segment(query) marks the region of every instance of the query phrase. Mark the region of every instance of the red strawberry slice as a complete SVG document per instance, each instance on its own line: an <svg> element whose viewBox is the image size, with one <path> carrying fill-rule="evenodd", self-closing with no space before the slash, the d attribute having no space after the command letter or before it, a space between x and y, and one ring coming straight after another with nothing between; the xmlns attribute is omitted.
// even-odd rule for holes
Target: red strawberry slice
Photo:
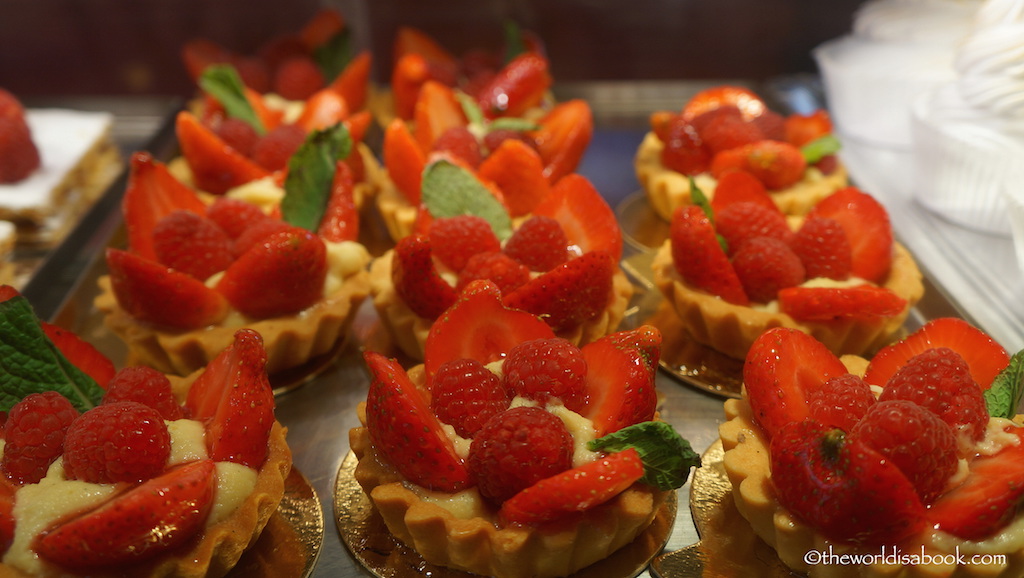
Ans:
<svg viewBox="0 0 1024 578"><path fill-rule="evenodd" d="M196 117L187 111L183 111L178 114L176 121L176 132L183 155L191 169L198 189L214 194L222 194L232 188L267 176L269 172L228 146L214 132L202 125Z"/></svg>
<svg viewBox="0 0 1024 578"><path fill-rule="evenodd" d="M220 322L228 313L231 307L224 296L195 279L187 275L123 250L107 248L106 259L113 291L120 306L136 319L162 326L180 329L196 329Z"/></svg>
<svg viewBox="0 0 1024 578"><path fill-rule="evenodd" d="M780 190L789 187L802 179L806 168L806 161L799 149L787 143L770 140L763 140L719 152L712 159L710 169L711 175L717 177L727 171L737 169L750 172L770 190Z"/></svg>
<svg viewBox="0 0 1024 578"><path fill-rule="evenodd" d="M770 439L787 423L802 421L810 416L808 401L810 394L823 386L828 379L849 373L843 363L821 343L806 333L791 328L772 328L760 335L751 346L745 361L743 373L744 385L756 421Z"/></svg>
<svg viewBox="0 0 1024 578"><path fill-rule="evenodd" d="M571 260L527 282L505 296L504 301L506 306L527 311L540 316L556 331L576 326L600 313L608 303L612 293L612 278L616 265L604 251L593 251Z"/></svg>
<svg viewBox="0 0 1024 578"><path fill-rule="evenodd" d="M743 87L728 85L722 85L700 91L689 100L682 110L682 115L688 120L693 120L701 115L723 107L735 107L742 113L742 117L746 120L751 120L761 115L767 110L767 106L759 96L749 89Z"/></svg>
<svg viewBox="0 0 1024 578"><path fill-rule="evenodd" d="M583 99L574 99L557 104L541 121L541 128L531 133L544 164L544 174L550 183L554 184L575 171L588 147L593 135L593 117L589 104Z"/></svg>
<svg viewBox="0 0 1024 578"><path fill-rule="evenodd" d="M580 413L592 421L599 437L634 424L652 420L657 406L657 397L655 381L660 356L661 334L657 328L646 325L634 330L615 333L583 346L581 351L587 363L586 388L588 400L586 408Z"/></svg>
<svg viewBox="0 0 1024 578"><path fill-rule="evenodd" d="M853 275L875 283L882 283L888 274L892 262L893 240L893 232L887 211L876 199L854 187L847 187L836 192L822 200L808 213L807 218L826 217L837 221L846 233L852 252L851 271Z"/></svg>
<svg viewBox="0 0 1024 578"><path fill-rule="evenodd" d="M749 301L738 276L729 259L719 242L714 228L710 220L702 209L694 204L676 209L670 224L670 239L673 261L677 271L686 283L698 289L718 296L730 303L738 305L748 305Z"/></svg>
<svg viewBox="0 0 1024 578"><path fill-rule="evenodd" d="M129 250L147 259L156 260L156 254L152 237L153 229L162 218L176 210L185 210L201 215L205 213L206 207L193 190L179 181L170 173L165 165L155 160L149 153L137 152L132 155L130 175L121 205L127 231Z"/></svg>
<svg viewBox="0 0 1024 578"><path fill-rule="evenodd" d="M239 311L253 318L264 319L297 313L317 302L322 295L327 271L326 248L323 241L312 232L297 227L293 227L269 236L249 249L230 265L215 288Z"/></svg>
<svg viewBox="0 0 1024 578"><path fill-rule="evenodd" d="M498 517L510 523L537 524L551 521L570 514L583 512L606 502L622 492L643 476L643 464L637 450L630 448L544 479L525 489L503 503Z"/></svg>
<svg viewBox="0 0 1024 578"><path fill-rule="evenodd" d="M191 387L185 404L193 419L207 421L206 441L211 458L217 461L230 461L256 469L261 467L267 457L269 434L274 422L274 396L266 371L267 354L260 334L244 327L235 333L233 343L212 360Z"/></svg>
<svg viewBox="0 0 1024 578"><path fill-rule="evenodd" d="M351 168L343 161L338 161L332 183L331 195L318 229L318 235L326 241L332 242L353 241L357 239L359 234L359 215L354 196L354 183Z"/></svg>
<svg viewBox="0 0 1024 578"><path fill-rule="evenodd" d="M215 466L213 460L201 460L183 465L121 493L94 509L61 524L39 537L35 549L44 560L78 571L106 568L116 568L143 561L183 545L202 529L212 506L216 487Z"/></svg>
<svg viewBox="0 0 1024 578"><path fill-rule="evenodd" d="M957 352L967 362L972 377L983 390L988 389L996 375L1006 367L1011 356L1004 348L983 332L959 318L939 318L929 322L902 340L880 350L871 360L865 373L864 380L871 384L884 386L900 367L904 366L909 359L929 349L940 347L947 347Z"/></svg>
<svg viewBox="0 0 1024 578"><path fill-rule="evenodd" d="M467 123L466 118L452 88L435 81L428 81L421 87L414 110L414 136L420 148L425 154L434 149L433 145L443 133L452 128L465 127Z"/></svg>
<svg viewBox="0 0 1024 578"><path fill-rule="evenodd" d="M425 400L397 361L389 359L378 353L368 351L363 354L371 375L366 405L366 426L373 444L401 474L411 482L431 490L454 492L465 489L471 485L471 477L464 461L458 454Z"/></svg>
<svg viewBox="0 0 1024 578"><path fill-rule="evenodd" d="M552 83L547 59L537 53L527 52L516 57L501 69L477 94L478 103L484 114L490 118L505 116L519 117L531 108L540 104Z"/></svg>
<svg viewBox="0 0 1024 578"><path fill-rule="evenodd" d="M295 123L307 133L328 128L342 121L350 115L349 105L339 93L329 88L322 88L314 93L307 99L300 115L295 119Z"/></svg>
<svg viewBox="0 0 1024 578"><path fill-rule="evenodd" d="M230 197L218 197L206 209L206 217L214 222L232 239L236 239L256 224L269 219L258 205Z"/></svg>
<svg viewBox="0 0 1024 578"><path fill-rule="evenodd" d="M422 174L426 165L426 158L424 153L417 144L415 139L404 122L400 119L394 119L385 130L382 155L384 164L388 171L388 176L397 188L412 205L420 205Z"/></svg>
<svg viewBox="0 0 1024 578"><path fill-rule="evenodd" d="M779 290L778 297L781 311L798 320L817 321L826 321L840 319L854 319L867 320L898 315L906 306L906 300L884 287L868 285L849 287L790 287Z"/></svg>
<svg viewBox="0 0 1024 578"><path fill-rule="evenodd" d="M931 506L927 514L928 524L934 524L936 528L965 540L983 540L1000 530L1017 514L1019 505L1024 498L1024 484L1020 483L1024 476L1024 429L1010 426L1005 430L1019 438L1018 443L1008 444L998 454L977 456L971 463L968 476L962 483L938 498Z"/></svg>
<svg viewBox="0 0 1024 578"><path fill-rule="evenodd" d="M577 247L579 252L604 251L617 263L622 257L622 233L612 209L589 180L577 173L564 177L553 187L548 195L534 207L532 214L554 218L561 224L570 244L570 248Z"/></svg>
<svg viewBox="0 0 1024 578"><path fill-rule="evenodd" d="M15 498L15 486L8 481L5 476L0 481L0 552L6 552L14 538L16 522L13 513Z"/></svg>
<svg viewBox="0 0 1024 578"><path fill-rule="evenodd" d="M362 51L352 58L342 71L330 84L329 88L340 94L346 101L350 110L358 111L364 108L368 94L368 84L371 71L372 59L371 53L367 51Z"/></svg>
<svg viewBox="0 0 1024 578"><path fill-rule="evenodd" d="M723 209L732 204L742 202L751 202L761 205L766 209L778 211L777 207L769 195L763 183L747 171L739 170L729 170L719 175L710 203L714 214L718 214Z"/></svg>
<svg viewBox="0 0 1024 578"><path fill-rule="evenodd" d="M104 388L116 372L115 364L93 345L72 332L50 323L44 321L40 321L41 326L47 336L60 351L72 364L95 380L97 384Z"/></svg>
<svg viewBox="0 0 1024 578"><path fill-rule="evenodd" d="M396 291L406 305L419 316L428 319L435 319L456 301L457 291L443 279L437 271L432 258L432 252L428 236L413 235L401 239L395 247L392 265L392 277Z"/></svg>
<svg viewBox="0 0 1024 578"><path fill-rule="evenodd" d="M502 192L512 217L524 216L532 212L539 203L550 194L550 186L543 172L543 162L536 150L521 140L510 138L502 142L480 165L478 173L481 179L493 181Z"/></svg>
<svg viewBox="0 0 1024 578"><path fill-rule="evenodd" d="M449 361L468 358L487 364L500 359L517 344L530 340L554 338L554 333L546 323L531 313L506 307L502 302L500 291L492 281L478 280L469 283L460 293L456 302L432 325L424 346L424 364L429 380L436 372L439 367Z"/></svg>

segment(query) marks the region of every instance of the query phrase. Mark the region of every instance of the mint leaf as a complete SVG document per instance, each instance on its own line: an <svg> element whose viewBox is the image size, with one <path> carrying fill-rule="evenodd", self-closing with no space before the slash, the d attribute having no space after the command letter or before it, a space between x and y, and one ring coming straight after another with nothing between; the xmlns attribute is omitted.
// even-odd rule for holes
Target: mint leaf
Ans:
<svg viewBox="0 0 1024 578"><path fill-rule="evenodd" d="M701 467L700 456L693 450L688 441L682 438L668 423L659 421L649 421L624 428L588 443L588 449L595 451L617 452L630 448L636 449L640 455L644 465L644 475L640 481L663 490L669 490L681 487L688 479L690 467Z"/></svg>
<svg viewBox="0 0 1024 578"><path fill-rule="evenodd" d="M482 127L486 124L486 120L476 100L467 94L461 91L456 91L455 96L459 103L461 108L467 119L469 125Z"/></svg>
<svg viewBox="0 0 1024 578"><path fill-rule="evenodd" d="M431 214L436 218L452 217L463 215L474 215L485 219L491 226L496 236L502 240L510 236L512 232L511 218L505 208L484 185L469 171L447 160L441 159L428 164L424 171L421 184L422 200Z"/></svg>
<svg viewBox="0 0 1024 578"><path fill-rule="evenodd" d="M313 57L318 68L329 82L336 78L352 60L354 53L349 29L346 27L335 34L325 43L314 50Z"/></svg>
<svg viewBox="0 0 1024 578"><path fill-rule="evenodd" d="M230 65L221 64L207 67L203 72L198 82L201 89L215 98L224 108L229 117L238 118L250 124L261 135L266 133L266 129L256 112L245 96L244 84L234 67Z"/></svg>
<svg viewBox="0 0 1024 578"><path fill-rule="evenodd" d="M1024 394L1024 349L1014 355L1007 366L994 379L989 389L983 392L989 415L993 417L1011 418L1016 415L1022 398Z"/></svg>
<svg viewBox="0 0 1024 578"><path fill-rule="evenodd" d="M82 412L95 406L102 400L103 390L92 378L70 363L45 334L28 301L23 296L17 296L0 303L0 411L9 411L13 405L29 394L55 390L69 399L77 410Z"/></svg>
<svg viewBox="0 0 1024 578"><path fill-rule="evenodd" d="M699 207L705 214L713 227L715 223L714 213L709 200L696 183L694 178L690 175L689 182L691 201ZM720 246L726 254L730 254L727 240L721 235L716 233L716 238Z"/></svg>
<svg viewBox="0 0 1024 578"><path fill-rule="evenodd" d="M509 130L521 132L536 130L540 130L540 125L534 122L525 119L514 117L499 117L491 122L487 127L488 132L496 130Z"/></svg>
<svg viewBox="0 0 1024 578"><path fill-rule="evenodd" d="M347 157L352 147L351 135L343 123L338 123L329 128L313 131L289 160L288 171L284 186L285 195L281 202L282 217L286 222L312 231L316 231L323 217L330 194L337 161Z"/></svg>
<svg viewBox="0 0 1024 578"><path fill-rule="evenodd" d="M813 164L819 161L824 157L837 152L841 149L841 143L834 135L828 134L805 144L800 150L804 158L808 164Z"/></svg>
<svg viewBox="0 0 1024 578"><path fill-rule="evenodd" d="M526 48L520 28L516 22L510 20L505 22L504 28L505 46L505 62L506 64L521 54L526 53Z"/></svg>

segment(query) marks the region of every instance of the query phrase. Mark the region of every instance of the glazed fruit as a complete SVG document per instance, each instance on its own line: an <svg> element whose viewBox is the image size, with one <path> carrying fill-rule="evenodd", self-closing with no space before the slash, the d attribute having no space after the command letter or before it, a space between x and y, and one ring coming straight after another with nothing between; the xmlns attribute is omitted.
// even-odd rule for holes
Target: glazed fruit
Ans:
<svg viewBox="0 0 1024 578"><path fill-rule="evenodd" d="M41 164L38 148L33 140L31 130L25 117L25 109L16 97L7 90L0 89L0 184L15 183L23 180L32 174Z"/></svg>

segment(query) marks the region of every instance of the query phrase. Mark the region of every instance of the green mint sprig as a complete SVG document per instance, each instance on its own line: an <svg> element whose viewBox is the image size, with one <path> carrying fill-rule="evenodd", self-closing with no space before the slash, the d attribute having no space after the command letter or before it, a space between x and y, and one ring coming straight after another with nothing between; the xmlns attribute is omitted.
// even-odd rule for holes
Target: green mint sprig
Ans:
<svg viewBox="0 0 1024 578"><path fill-rule="evenodd" d="M325 129L312 131L300 147L289 160L287 176L284 183L285 195L281 202L282 217L286 222L312 231L316 231L323 217L329 199L337 161L347 158L353 147L351 136L346 126L341 122Z"/></svg>
<svg viewBox="0 0 1024 578"><path fill-rule="evenodd" d="M1009 364L995 377L991 385L983 394L989 414L991 417L1011 418L1017 414L1024 392L1024 349L1011 357Z"/></svg>
<svg viewBox="0 0 1024 578"><path fill-rule="evenodd" d="M588 443L588 449L595 451L617 452L633 448L639 453L644 465L644 475L640 481L663 490L669 490L681 487L687 480L690 469L701 466L700 456L692 448L689 442L681 437L668 422L650 421L629 426Z"/></svg>
<svg viewBox="0 0 1024 578"><path fill-rule="evenodd" d="M816 163L826 156L837 153L841 148L841 144L838 138L831 134L829 134L818 138L802 146L800 150L803 157L808 164L812 164Z"/></svg>
<svg viewBox="0 0 1024 578"><path fill-rule="evenodd" d="M349 29L345 27L334 35L326 42L314 50L313 58L318 68L326 79L333 80L344 70L354 57L354 47Z"/></svg>
<svg viewBox="0 0 1024 578"><path fill-rule="evenodd" d="M445 159L439 159L428 164L424 170L421 183L422 200L432 216L439 218L473 215L483 218L489 223L496 236L501 240L508 238L512 233L511 217L506 209L482 183L469 171Z"/></svg>
<svg viewBox="0 0 1024 578"><path fill-rule="evenodd" d="M224 108L226 113L229 117L241 119L249 124L261 135L266 133L266 128L245 95L244 84L235 68L230 65L221 64L209 66L205 69L199 79L198 83L201 89L216 99Z"/></svg>
<svg viewBox="0 0 1024 578"><path fill-rule="evenodd" d="M690 175L689 180L690 193L692 202L700 208L714 227L715 222L714 213L709 200L697 184L694 178ZM728 241L721 235L716 233L716 237L721 248L728 254L729 252Z"/></svg>

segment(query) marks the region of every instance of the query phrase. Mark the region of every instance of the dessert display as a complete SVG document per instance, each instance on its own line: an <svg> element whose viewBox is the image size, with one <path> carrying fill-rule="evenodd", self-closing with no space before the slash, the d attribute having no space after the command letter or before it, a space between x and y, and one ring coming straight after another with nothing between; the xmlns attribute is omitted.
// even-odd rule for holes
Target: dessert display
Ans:
<svg viewBox="0 0 1024 578"><path fill-rule="evenodd" d="M828 104L839 133L843 137L909 151L912 145L911 110L915 99L937 86L955 80L954 51L969 31L975 13L981 4L981 0L873 0L863 3L854 15L853 27L850 33L823 43L812 52L821 73Z"/></svg>
<svg viewBox="0 0 1024 578"><path fill-rule="evenodd" d="M785 214L804 214L821 199L847 184L847 172L837 158L838 142L832 135L832 124L827 112L820 109L809 115L795 114L784 117L770 109L758 95L746 88L726 85L703 90L692 97L679 112L661 110L650 116L651 130L645 136L636 153L634 164L637 178L655 212L666 220L671 220L675 208L692 204L691 179L709 199L714 197L718 180L727 171L743 170L753 174L771 194L771 198Z"/></svg>
<svg viewBox="0 0 1024 578"><path fill-rule="evenodd" d="M101 291L94 301L106 326L127 345L130 356L139 364L150 365L166 373L187 374L205 365L230 342L238 329L246 326L261 333L268 353L267 370L272 374L298 366L332 351L343 339L357 309L368 293L368 251L356 240L359 223L351 176L344 161L334 161L346 141L346 133L339 125L316 133L298 152L285 187L288 192L272 215L264 212L258 205L224 195L207 204L195 191L174 178L166 166L145 153L133 155L132 170L122 203L128 239L126 248L109 247L106 252L107 274L98 279Z"/></svg>
<svg viewBox="0 0 1024 578"><path fill-rule="evenodd" d="M1018 186L1019 172L1016 161L1024 151L1024 129L1021 125L1024 109L1018 96L1021 81L1019 36L1024 27L1021 2L987 0L978 9L972 29L958 45L954 54L955 78L922 95L912 108L914 197L922 204L948 220L983 232L1006 235L1011 234L1007 200Z"/></svg>
<svg viewBox="0 0 1024 578"><path fill-rule="evenodd" d="M738 511L789 568L815 576L1019 576L1024 568L1024 549L1020 541L1021 455L1024 430L1016 413L1021 396L1020 354L1013 356L981 331L956 318L938 318L870 358L837 357L809 335L787 328L770 329L752 346L744 371L744 399L725 402L727 421L720 426L725 468ZM805 555L812 551L841 555L878 554L882 547L891 557L868 560L864 565L814 564Z"/></svg>
<svg viewBox="0 0 1024 578"><path fill-rule="evenodd" d="M657 252L652 263L654 282L678 314L687 333L697 342L732 357L743 360L755 339L769 327L789 327L808 333L837 353L865 354L885 345L899 331L911 308L923 295L922 275L910 253L894 240L886 209L870 195L854 187L843 188L816 204L805 216L787 219L762 191L749 186L754 180L742 172L724 176L714 199L678 208L671 222L670 236Z"/></svg>
<svg viewBox="0 0 1024 578"><path fill-rule="evenodd" d="M371 296L382 323L398 349L414 359L423 359L424 347L431 326L457 299L460 291L473 280L489 279L499 287L506 305L541 316L557 334L581 346L619 328L634 289L618 265L622 252L622 235L612 210L588 180L574 173L564 177L532 207L529 215L516 219L489 186L468 169L443 158L427 166L423 173L423 208L419 232L400 239L394 249L375 259L370 268Z"/></svg>
<svg viewBox="0 0 1024 578"><path fill-rule="evenodd" d="M35 368L32 372L6 373L0 407L5 413L0 448L0 544L0 575L15 578L63 576L222 576L258 538L281 501L292 461L283 426L275 420L273 396L264 366L266 356L259 334L246 329L238 331L233 342L206 367L185 378L169 377L145 366L131 366L118 370L102 353L74 334L36 319L26 300L6 285L0 309L5 328L2 338L6 361L13 366Z"/></svg>
<svg viewBox="0 0 1024 578"><path fill-rule="evenodd" d="M394 536L432 564L494 577L565 576L602 560L629 543L649 525L670 492L682 484L700 460L670 426L657 420L657 396L654 385L661 334L651 326L615 333L579 348L556 336L542 319L525 311L506 308L495 284L479 279L471 283L430 332L424 363L406 372L396 361L372 350L364 354L372 378L366 401L358 406L361 426L350 431L350 445L358 460L354 475Z"/></svg>

